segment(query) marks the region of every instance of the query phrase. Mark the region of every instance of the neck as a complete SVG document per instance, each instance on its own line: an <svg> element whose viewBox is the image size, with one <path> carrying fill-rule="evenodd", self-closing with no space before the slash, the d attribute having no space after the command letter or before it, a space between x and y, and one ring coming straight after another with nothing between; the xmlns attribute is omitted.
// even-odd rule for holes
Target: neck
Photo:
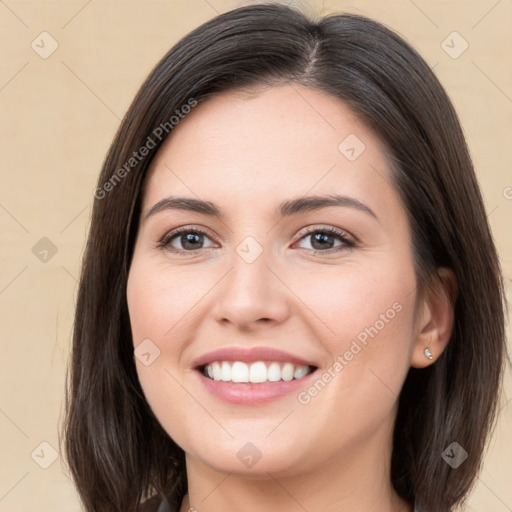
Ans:
<svg viewBox="0 0 512 512"><path fill-rule="evenodd" d="M233 512L241 510L245 512L262 512L270 510L278 510L282 512L296 512L300 510L330 512L365 512L369 510L377 510L381 512L412 512L412 507L398 496L392 486L390 479L390 466L391 448L382 453L382 438L378 435L361 446L333 453L329 459L323 460L321 465L309 467L304 463L304 470L299 472L296 467L278 472L261 471L249 476L233 472L220 472L187 454L187 475L189 492L184 498L180 512L194 511L201 512Z"/></svg>

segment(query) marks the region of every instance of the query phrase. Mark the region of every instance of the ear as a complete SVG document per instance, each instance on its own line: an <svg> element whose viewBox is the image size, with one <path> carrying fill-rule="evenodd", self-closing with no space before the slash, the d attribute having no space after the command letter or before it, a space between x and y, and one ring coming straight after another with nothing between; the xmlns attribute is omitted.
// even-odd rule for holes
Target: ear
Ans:
<svg viewBox="0 0 512 512"><path fill-rule="evenodd" d="M454 306L457 294L457 283L453 270L442 267L437 270L438 277L433 286L427 288L424 298L418 309L419 318L417 323L416 334L411 360L411 366L415 368L424 368L435 362L444 351L451 337L454 320ZM427 348L427 353L431 354L431 359L424 353Z"/></svg>

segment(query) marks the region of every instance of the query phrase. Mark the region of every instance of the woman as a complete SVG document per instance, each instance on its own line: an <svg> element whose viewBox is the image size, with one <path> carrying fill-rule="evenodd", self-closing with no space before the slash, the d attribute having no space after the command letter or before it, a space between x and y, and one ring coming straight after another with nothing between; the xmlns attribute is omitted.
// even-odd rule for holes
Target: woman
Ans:
<svg viewBox="0 0 512 512"><path fill-rule="evenodd" d="M335 15L314 22L292 8L271 4L239 8L211 19L179 41L155 67L134 99L108 152L98 184L76 312L65 443L70 468L87 511L283 510L447 512L463 501L475 479L495 413L505 344L502 278L483 203L461 128L451 103L429 67L411 47L386 27L358 15Z"/></svg>

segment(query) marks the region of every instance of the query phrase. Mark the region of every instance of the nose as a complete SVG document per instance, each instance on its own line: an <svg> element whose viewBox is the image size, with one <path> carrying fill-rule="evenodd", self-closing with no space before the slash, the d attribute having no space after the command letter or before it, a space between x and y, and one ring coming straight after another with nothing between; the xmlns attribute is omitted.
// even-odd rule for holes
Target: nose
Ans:
<svg viewBox="0 0 512 512"><path fill-rule="evenodd" d="M270 261L265 251L254 261L248 262L236 252L232 259L231 269L216 289L215 304L213 310L215 320L221 323L235 327L239 330L246 331L254 331L266 326L276 325L285 321L289 317L290 302L292 294L280 274L278 267Z"/></svg>

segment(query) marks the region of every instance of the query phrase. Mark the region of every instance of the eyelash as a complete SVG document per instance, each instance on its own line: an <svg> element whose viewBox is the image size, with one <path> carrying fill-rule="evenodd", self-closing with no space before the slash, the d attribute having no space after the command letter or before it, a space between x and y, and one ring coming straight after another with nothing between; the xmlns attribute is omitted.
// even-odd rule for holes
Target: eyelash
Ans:
<svg viewBox="0 0 512 512"><path fill-rule="evenodd" d="M342 245L325 250L311 249L304 249L310 251L316 254L331 254L352 248L356 246L356 242L345 232L337 228L330 226L324 227L314 227L305 232L300 233L300 238L296 241L300 241L308 236L317 233L334 235L341 240ZM170 247L171 240L184 233L190 233L203 235L211 239L212 237L205 231L199 228L182 227L168 233L157 243L157 249L166 250L182 256L187 256L197 254L197 251L209 251L213 248L196 249L192 250L183 250Z"/></svg>

